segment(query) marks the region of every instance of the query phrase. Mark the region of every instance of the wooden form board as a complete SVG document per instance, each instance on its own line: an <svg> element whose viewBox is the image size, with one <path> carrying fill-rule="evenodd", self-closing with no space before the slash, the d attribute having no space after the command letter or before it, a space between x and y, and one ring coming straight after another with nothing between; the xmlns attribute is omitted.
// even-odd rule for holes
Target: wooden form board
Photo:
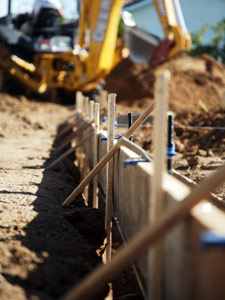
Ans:
<svg viewBox="0 0 225 300"><path fill-rule="evenodd" d="M106 138L107 136L107 131L103 130L101 130L99 136L99 144L98 161L102 158L107 151L107 140L102 140L102 138ZM107 169L105 165L99 173L99 182L103 192L105 193L106 191L106 181L107 173L106 175Z"/></svg>
<svg viewBox="0 0 225 300"><path fill-rule="evenodd" d="M225 274L225 252L224 248L211 248L207 250L203 248L199 245L199 237L205 229L205 227L197 218L192 218L190 224L190 237L191 245L190 260L189 262L192 266L192 275L195 280L193 283L193 288L192 299L201 300L220 300L225 298L225 286L224 282Z"/></svg>
<svg viewBox="0 0 225 300"><path fill-rule="evenodd" d="M204 230L211 229L225 228L225 213L221 210L211 203L212 210L205 212L201 209L202 203L200 203L191 211L190 216L172 230L165 239L163 248L164 254L164 274L162 286L163 291L166 295L165 299L173 300L184 299L205 299L203 298L198 298L198 294L203 295L207 294L205 281L210 280L210 276L216 276L216 272L224 275L225 271L221 268L212 268L214 259L218 265L223 265L225 255L225 251L212 250L203 252L199 251L199 241L200 235ZM139 157L134 152L122 146L114 157L114 183L113 187L114 199L114 214L117 218L123 231L127 237L128 241L136 232L145 227L149 220L148 211L151 179L153 175L152 163L141 163L124 167L124 160ZM164 174L163 185L167 195L167 206L169 207L180 201L189 194L190 188L186 185L172 176ZM149 278L149 269L147 269L147 254L138 259L137 263L145 279ZM218 291L217 300L224 291L222 280L218 280L216 284L212 277L213 284L208 285L209 295L215 294L214 290L216 287ZM100 141L101 137L106 137L106 131L101 131L99 137L99 159L104 156L107 150L107 141ZM104 192L106 186L106 169L104 166L99 175L99 182ZM207 274L207 279L204 279L204 261L207 261L208 269L212 274ZM216 253L220 254L216 260ZM214 221L219 218L219 222ZM195 263L199 260L200 264ZM210 300L215 298L209 297Z"/></svg>

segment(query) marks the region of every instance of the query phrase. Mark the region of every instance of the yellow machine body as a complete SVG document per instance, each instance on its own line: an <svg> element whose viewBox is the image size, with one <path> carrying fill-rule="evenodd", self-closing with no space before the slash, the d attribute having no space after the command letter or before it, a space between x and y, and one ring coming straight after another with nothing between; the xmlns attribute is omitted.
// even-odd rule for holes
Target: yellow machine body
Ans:
<svg viewBox="0 0 225 300"><path fill-rule="evenodd" d="M71 91L80 90L84 92L91 91L115 66L119 62L129 54L122 35L118 36L118 28L121 17L121 13L123 6L123 0L82 0L81 7L78 31L78 37L73 51L60 53L38 54L34 55L32 63L26 61L15 55L10 55L5 46L0 43L0 69L14 77L26 87L32 91L42 94L48 90L61 88L67 91ZM181 26L177 24L173 7L172 0L153 0L166 37L174 41L174 45L168 53L167 58L173 57L180 53L188 50L191 43L190 34L182 31ZM69 64L71 67L69 71L65 66Z"/></svg>

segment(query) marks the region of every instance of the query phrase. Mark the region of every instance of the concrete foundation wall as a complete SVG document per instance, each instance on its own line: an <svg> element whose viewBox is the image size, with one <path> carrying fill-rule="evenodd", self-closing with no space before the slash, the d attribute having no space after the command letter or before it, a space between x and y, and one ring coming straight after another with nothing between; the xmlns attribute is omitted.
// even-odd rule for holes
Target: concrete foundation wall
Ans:
<svg viewBox="0 0 225 300"><path fill-rule="evenodd" d="M212 211L204 212L200 204L195 209L201 210L201 214L197 214L193 211L177 226L168 234L164 240L164 272L162 284L162 288L166 299L173 300L188 299L186 300L201 299L225 299L225 289L222 280L214 281L214 276L225 276L225 270L220 267L225 261L225 251L214 248L202 250L199 245L200 235L207 229L215 229L215 223L206 221L220 215L220 222L216 227L225 227L225 213L212 204ZM152 163L141 163L124 167L124 160L138 157L135 153L122 146L113 159L114 161L114 179L113 188L114 216L118 219L120 226L128 241L133 235L146 226L148 227L150 203L150 191L151 179L153 175L153 168ZM165 173L164 184L164 188L166 192L166 206L165 210L183 199L190 191L189 187L173 177ZM149 281L149 268L147 262L147 255L146 253L136 261L145 279ZM100 141L101 137L106 136L106 132L102 132L99 138L99 159L103 157L106 152L107 146L107 141ZM99 174L99 183L104 191L106 189L106 170L105 166ZM213 259L218 264L218 268L213 268ZM204 275L205 263L207 260L207 274ZM220 254L216 260L216 253ZM211 280L211 284L205 283Z"/></svg>

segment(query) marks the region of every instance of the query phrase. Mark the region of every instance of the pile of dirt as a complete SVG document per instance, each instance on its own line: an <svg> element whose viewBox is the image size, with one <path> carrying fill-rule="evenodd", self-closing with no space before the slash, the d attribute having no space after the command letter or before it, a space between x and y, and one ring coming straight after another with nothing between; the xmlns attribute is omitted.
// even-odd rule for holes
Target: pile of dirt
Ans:
<svg viewBox="0 0 225 300"><path fill-rule="evenodd" d="M225 109L213 109L208 112L197 114L189 112L185 112L177 115L175 123L175 139L178 145L178 150L182 153L189 152L193 152L200 150L204 150L211 154L213 153L218 156L225 157L225 133L224 135L225 127ZM183 146L180 147L181 143L178 142L178 141L182 141Z"/></svg>
<svg viewBox="0 0 225 300"><path fill-rule="evenodd" d="M136 64L127 59L121 62L111 73L106 79L106 90L117 94L118 107L124 110L124 105L137 111L149 104L154 98L154 86L156 75L159 70L165 69L169 70L171 74L169 98L169 107L174 113L178 114L184 112L202 113L203 111L201 103L210 110L220 107L221 99L221 92L225 85L225 66L221 64L208 55L205 54L194 58L189 56L183 55L169 61L155 68L151 68L147 65L142 65Z"/></svg>
<svg viewBox="0 0 225 300"><path fill-rule="evenodd" d="M225 110L220 109L218 110L213 110L209 112L202 114L197 114L189 112L184 112L177 115L174 122L174 138L176 146L176 151L185 155L189 155L191 153L196 154L200 150L204 150L206 156L208 153L211 156L215 155L218 156L225 157ZM152 153L153 149L152 141L153 137L153 128L152 124L147 124L147 128L142 128L141 131L137 131L134 135L134 142L138 144L146 150Z"/></svg>
<svg viewBox="0 0 225 300"><path fill-rule="evenodd" d="M142 112L144 108L152 102L154 98L154 87L157 74L160 70L165 69L169 70L171 75L169 93L169 109L174 112L175 122L175 138L179 145L183 144L178 150L182 152L188 151L189 152L200 149L207 150L211 150L215 153L222 155L225 153L224 140L224 130L221 129L225 126L224 118L225 110L221 106L222 93L225 88L225 66L221 64L207 54L196 57L192 57L185 55L180 56L165 63L154 69L146 65L142 65L136 64L127 59L121 62L111 73L106 79L106 90L117 94L117 109L122 112ZM136 141L147 150L151 150L151 129L147 132L136 135ZM216 127L216 129L203 129L205 127ZM190 127L203 127L203 128L195 128L191 129Z"/></svg>
<svg viewBox="0 0 225 300"><path fill-rule="evenodd" d="M107 92L117 93L117 110L122 113L142 113L144 109L153 102L154 96L154 87L157 75L160 70L169 70L171 75L169 91L169 108L174 114L174 137L177 155L174 158L174 163L173 167L178 170L184 175L197 182L208 176L212 170L225 162L225 108L221 106L222 95L225 89L225 66L221 64L207 54L204 54L197 57L192 57L185 55L180 56L169 61L153 69L146 65L142 65L136 64L127 59L118 64L117 66L106 79L106 86ZM152 153L153 147L153 130L154 124L134 132L133 141L146 150ZM224 184L216 194L225 201Z"/></svg>

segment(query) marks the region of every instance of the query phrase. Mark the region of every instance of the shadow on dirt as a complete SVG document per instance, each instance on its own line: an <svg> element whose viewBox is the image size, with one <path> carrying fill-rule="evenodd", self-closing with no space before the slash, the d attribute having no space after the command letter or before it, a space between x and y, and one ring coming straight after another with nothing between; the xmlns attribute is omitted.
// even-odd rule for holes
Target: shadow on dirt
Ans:
<svg viewBox="0 0 225 300"><path fill-rule="evenodd" d="M13 284L17 284L21 286L25 289L28 299L35 299L48 300L57 299L65 293L88 273L98 264L101 262L101 258L96 253L97 248L102 244L105 236L104 226L104 222L100 212L94 209L86 207L81 196L74 201L73 205L68 208L63 208L61 204L77 185L80 179L80 175L78 170L72 163L75 157L70 157L60 163L52 170L44 170L43 175L43 179L38 188L36 200L33 203L33 209L37 212L37 216L25 227L26 236L18 235L13 238L21 241L22 245L36 254L38 260L33 261L35 267L28 271L28 275L26 279L21 279L21 277L4 274L5 278ZM52 149L49 160L45 162L44 168L57 157ZM107 293L107 286L103 292L94 299L104 299L104 297ZM22 257L19 263L23 264ZM55 142L53 148L56 146ZM30 168L37 168L35 166Z"/></svg>

